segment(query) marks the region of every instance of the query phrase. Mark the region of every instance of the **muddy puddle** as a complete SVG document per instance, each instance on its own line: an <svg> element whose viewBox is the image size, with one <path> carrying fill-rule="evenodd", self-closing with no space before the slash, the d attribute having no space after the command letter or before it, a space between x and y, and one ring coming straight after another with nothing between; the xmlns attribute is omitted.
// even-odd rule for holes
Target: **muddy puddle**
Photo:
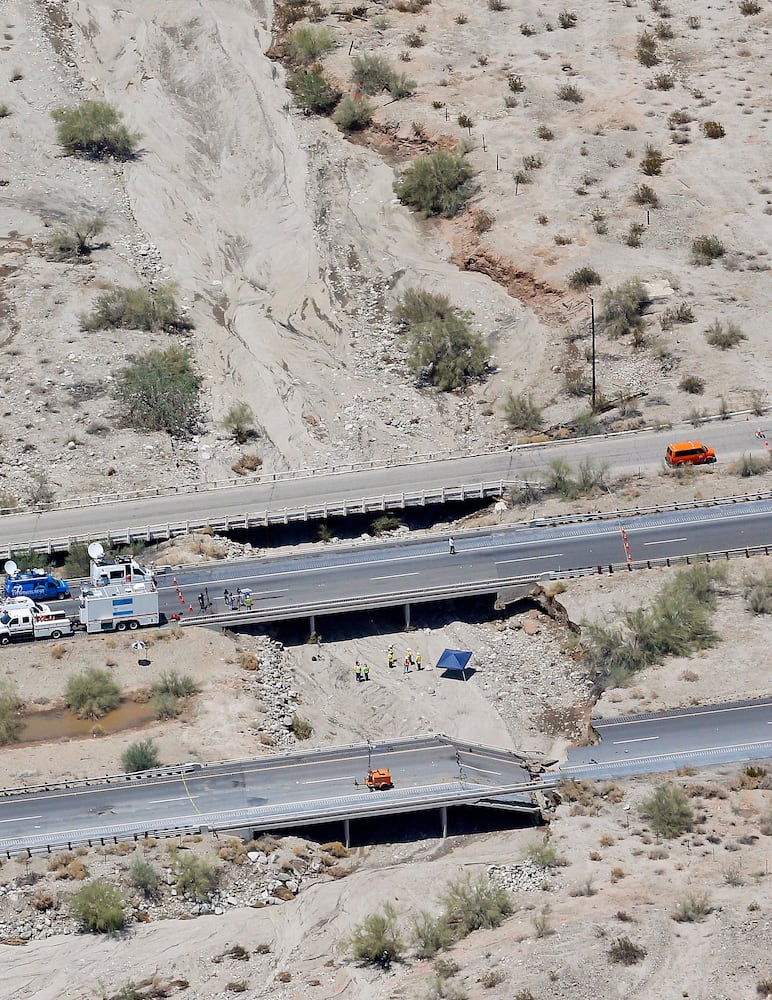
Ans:
<svg viewBox="0 0 772 1000"><path fill-rule="evenodd" d="M97 720L80 719L67 709L63 708L35 713L24 718L24 728L19 736L19 743L32 743L84 738L115 733L121 731L140 728L154 721L156 717L152 704L148 702L143 704L127 701L120 704L118 708Z"/></svg>

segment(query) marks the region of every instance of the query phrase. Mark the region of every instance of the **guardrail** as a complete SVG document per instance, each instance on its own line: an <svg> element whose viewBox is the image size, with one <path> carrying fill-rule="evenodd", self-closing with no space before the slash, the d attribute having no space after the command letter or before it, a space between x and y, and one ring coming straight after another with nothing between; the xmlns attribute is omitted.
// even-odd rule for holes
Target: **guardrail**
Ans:
<svg viewBox="0 0 772 1000"><path fill-rule="evenodd" d="M7 559L13 551L32 549L48 553L68 550L73 544L86 542L98 536L109 544L128 545L139 540L148 543L165 540L206 528L221 533L293 522L325 519L329 517L372 513L451 502L500 497L511 487L519 485L520 481L501 479L459 486L390 494L273 510L268 509L236 515L203 516L198 518L108 532L94 532L50 538L44 540L24 539L7 542L0 548L0 555ZM580 522L637 517L656 513L771 500L772 491L766 490L743 494L614 510L561 515L518 522L522 526L538 527ZM501 530L506 530L516 526L511 524Z"/></svg>

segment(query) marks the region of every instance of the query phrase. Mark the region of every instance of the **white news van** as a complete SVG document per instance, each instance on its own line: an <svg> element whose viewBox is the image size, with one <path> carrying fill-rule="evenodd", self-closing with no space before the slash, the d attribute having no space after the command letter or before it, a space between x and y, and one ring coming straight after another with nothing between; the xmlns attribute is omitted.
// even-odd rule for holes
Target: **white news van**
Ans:
<svg viewBox="0 0 772 1000"><path fill-rule="evenodd" d="M114 585L134 583L155 583L154 575L151 569L137 562L132 557L112 557L103 555L91 559L91 567L90 582L93 587L104 587Z"/></svg>
<svg viewBox="0 0 772 1000"><path fill-rule="evenodd" d="M73 634L73 623L65 611L53 611L48 605L35 604L30 601L29 605L5 602L0 609L0 645L6 645L13 641L24 639L58 638Z"/></svg>
<svg viewBox="0 0 772 1000"><path fill-rule="evenodd" d="M159 597L153 582L127 582L103 587L83 587L81 591L79 617L80 624L89 633L102 633L112 631L123 631L144 626L159 624Z"/></svg>

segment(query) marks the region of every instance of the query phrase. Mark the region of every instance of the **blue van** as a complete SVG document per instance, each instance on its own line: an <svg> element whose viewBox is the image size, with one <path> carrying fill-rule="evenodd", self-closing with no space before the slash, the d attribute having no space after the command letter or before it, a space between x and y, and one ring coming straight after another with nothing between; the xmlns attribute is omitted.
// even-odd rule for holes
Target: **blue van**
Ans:
<svg viewBox="0 0 772 1000"><path fill-rule="evenodd" d="M20 572L6 576L4 587L5 597L27 597L37 600L64 599L69 597L70 593L67 581L54 578L43 570L35 569L28 572Z"/></svg>

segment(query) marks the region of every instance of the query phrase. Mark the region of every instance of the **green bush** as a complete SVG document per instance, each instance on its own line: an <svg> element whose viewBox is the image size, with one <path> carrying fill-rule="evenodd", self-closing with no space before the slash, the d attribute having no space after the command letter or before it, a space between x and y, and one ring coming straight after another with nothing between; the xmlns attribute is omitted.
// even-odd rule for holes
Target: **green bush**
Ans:
<svg viewBox="0 0 772 1000"><path fill-rule="evenodd" d="M371 534L378 538L386 532L395 530L402 527L402 521L398 516L390 514L384 514L373 520L371 527Z"/></svg>
<svg viewBox="0 0 772 1000"><path fill-rule="evenodd" d="M736 346L747 337L737 324L729 321L725 326L717 318L708 328L705 335L708 344L721 350L727 350Z"/></svg>
<svg viewBox="0 0 772 1000"><path fill-rule="evenodd" d="M88 546L84 543L73 543L70 547L67 553L67 557L62 568L63 575L68 578L75 578L88 577L90 572L90 565L91 561L88 552Z"/></svg>
<svg viewBox="0 0 772 1000"><path fill-rule="evenodd" d="M388 85L388 89L391 99L395 101L404 99L413 95L416 91L417 86L416 81L410 78L406 74L394 72Z"/></svg>
<svg viewBox="0 0 772 1000"><path fill-rule="evenodd" d="M613 941L608 951L608 955L611 962L629 966L637 963L643 959L646 954L646 950L642 947L633 943L627 936L623 936Z"/></svg>
<svg viewBox="0 0 772 1000"><path fill-rule="evenodd" d="M98 719L117 707L120 702L120 689L108 672L97 668L90 668L82 673L68 678L65 691L65 703L80 718Z"/></svg>
<svg viewBox="0 0 772 1000"><path fill-rule="evenodd" d="M389 89L395 75L395 71L391 63L384 57L379 55L365 54L352 57L352 70L351 79L357 89L371 97Z"/></svg>
<svg viewBox="0 0 772 1000"><path fill-rule="evenodd" d="M3 679L0 683L0 745L5 745L15 742L19 737L24 727L24 723L18 714L23 706L23 703L19 697L16 688L9 682Z"/></svg>
<svg viewBox="0 0 772 1000"><path fill-rule="evenodd" d="M172 856L173 867L175 879L175 886L179 894L192 899L197 902L205 902L218 885L220 880L220 873L212 864L205 859L193 854L183 853L175 850Z"/></svg>
<svg viewBox="0 0 772 1000"><path fill-rule="evenodd" d="M314 28L307 25L296 25L288 34L285 41L285 51L290 60L295 64L306 65L316 63L326 55L335 45L333 31L328 27Z"/></svg>
<svg viewBox="0 0 772 1000"><path fill-rule="evenodd" d="M772 570L747 576L743 583L743 595L748 609L755 614L772 614Z"/></svg>
<svg viewBox="0 0 772 1000"><path fill-rule="evenodd" d="M403 938L398 926L396 911L391 903L385 903L380 912L368 915L354 930L350 942L350 949L355 959L366 964L377 965L386 970L402 958L405 948Z"/></svg>
<svg viewBox="0 0 772 1000"><path fill-rule="evenodd" d="M750 454L743 454L739 460L729 470L743 478L747 478L765 473L770 470L770 464L769 460L762 459Z"/></svg>
<svg viewBox="0 0 772 1000"><path fill-rule="evenodd" d="M179 698L187 698L200 692L200 686L190 675L180 674L175 670L163 671L152 687L153 694L170 694Z"/></svg>
<svg viewBox="0 0 772 1000"><path fill-rule="evenodd" d="M660 203L658 195L650 185L643 183L638 185L633 195L633 199L637 204L646 205L656 208Z"/></svg>
<svg viewBox="0 0 772 1000"><path fill-rule="evenodd" d="M232 405L225 415L222 421L222 426L238 445L244 445L250 439L256 436L255 419L254 411L248 403L242 401Z"/></svg>
<svg viewBox="0 0 772 1000"><path fill-rule="evenodd" d="M309 70L293 74L288 78L287 86L293 96L295 103L307 112L320 115L329 114L337 105L341 97L341 92L331 84L322 71L321 67L315 67Z"/></svg>
<svg viewBox="0 0 772 1000"><path fill-rule="evenodd" d="M75 221L67 228L55 230L47 242L47 251L51 258L60 261L69 261L88 256L95 249L94 238L103 232L105 225L104 220L99 217L92 217Z"/></svg>
<svg viewBox="0 0 772 1000"><path fill-rule="evenodd" d="M4 103L0 103L0 119L1 119L11 116L11 110L9 106Z"/></svg>
<svg viewBox="0 0 772 1000"><path fill-rule="evenodd" d="M695 375L687 375L682 378L679 384L681 390L690 394L700 395L704 392L705 384L704 380L700 377Z"/></svg>
<svg viewBox="0 0 772 1000"><path fill-rule="evenodd" d="M656 835L669 839L677 837L691 829L694 817L686 795L680 788L670 784L661 784L656 787L652 794L642 801L639 808L640 816L651 828Z"/></svg>
<svg viewBox="0 0 772 1000"><path fill-rule="evenodd" d="M367 100L346 95L338 105L332 116L333 122L344 131L355 131L364 129L371 123L375 109Z"/></svg>
<svg viewBox="0 0 772 1000"><path fill-rule="evenodd" d="M394 185L395 194L402 203L427 215L453 216L464 206L472 191L473 168L461 155L440 150L417 160L406 169Z"/></svg>
<svg viewBox="0 0 772 1000"><path fill-rule="evenodd" d="M589 287L601 284L601 279L599 273L594 269L588 266L584 266L574 271L569 277L568 282L570 288L579 291L584 291Z"/></svg>
<svg viewBox="0 0 772 1000"><path fill-rule="evenodd" d="M602 299L602 322L605 333L612 340L642 330L644 326L642 311L648 300L642 282L635 278L624 282L615 288L606 290Z"/></svg>
<svg viewBox="0 0 772 1000"><path fill-rule="evenodd" d="M136 156L136 147L141 137L139 133L130 131L122 122L122 115L107 102L86 100L74 108L58 108L51 112L56 123L58 140L68 152L96 159L111 157L118 160L127 160Z"/></svg>
<svg viewBox="0 0 772 1000"><path fill-rule="evenodd" d="M740 0L739 7L740 12L745 16L752 16L760 13L761 9L761 4L756 0Z"/></svg>
<svg viewBox="0 0 772 1000"><path fill-rule="evenodd" d="M547 841L534 841L527 845L523 853L523 858L542 870L548 870L558 866L561 863L556 850L554 846Z"/></svg>
<svg viewBox="0 0 772 1000"><path fill-rule="evenodd" d="M709 265L715 260L724 256L726 252L725 244L715 235L701 235L694 238L691 245L692 262L701 265Z"/></svg>
<svg viewBox="0 0 772 1000"><path fill-rule="evenodd" d="M704 134L707 138L714 139L724 138L726 135L726 130L722 123L714 120L710 120L703 123L701 127Z"/></svg>
<svg viewBox="0 0 772 1000"><path fill-rule="evenodd" d="M717 588L726 578L726 567L706 564L679 571L662 589L650 608L640 608L623 612L621 625L606 626L589 623L585 628L587 661L598 689L625 685L638 670L662 661L667 655L684 656L716 644L717 635L712 623Z"/></svg>
<svg viewBox="0 0 772 1000"><path fill-rule="evenodd" d="M657 44L655 36L648 31L644 31L638 38L636 46L636 54L639 62L644 66L651 67L659 63L659 58L657 50Z"/></svg>
<svg viewBox="0 0 772 1000"><path fill-rule="evenodd" d="M135 288L117 287L98 296L91 313L81 317L81 325L84 331L93 331L118 328L179 333L192 329L192 322L179 308L176 301L176 286L171 282L152 288L139 287Z"/></svg>
<svg viewBox="0 0 772 1000"><path fill-rule="evenodd" d="M432 958L440 951L449 948L454 940L453 932L444 915L435 916L424 910L413 916L411 937L417 958Z"/></svg>
<svg viewBox="0 0 772 1000"><path fill-rule="evenodd" d="M510 392L505 402L505 419L508 425L514 429L537 430L543 426L543 418L540 408L534 403L530 394L522 393L514 394Z"/></svg>
<svg viewBox="0 0 772 1000"><path fill-rule="evenodd" d="M141 857L136 857L132 862L129 868L129 878L133 887L142 892L146 897L151 897L157 894L159 883L159 876L155 867L149 862Z"/></svg>
<svg viewBox="0 0 772 1000"><path fill-rule="evenodd" d="M665 156L661 151L650 145L645 146L644 156L640 163L640 168L645 175L650 176L656 176L661 174L661 170L665 160Z"/></svg>
<svg viewBox="0 0 772 1000"><path fill-rule="evenodd" d="M579 18L575 12L564 9L558 15L558 22L561 28L568 29L575 27Z"/></svg>
<svg viewBox="0 0 772 1000"><path fill-rule="evenodd" d="M708 915L712 912L713 908L707 893L691 894L679 901L676 906L672 914L673 919L678 922L701 922Z"/></svg>
<svg viewBox="0 0 772 1000"><path fill-rule="evenodd" d="M160 721L176 718L181 714L182 708L179 697L167 692L154 695L151 702L156 719Z"/></svg>
<svg viewBox="0 0 772 1000"><path fill-rule="evenodd" d="M175 345L165 350L153 349L142 355L131 359L130 364L120 371L115 382L114 391L121 415L126 425L141 431L161 431L180 436L193 432L198 426L200 419L199 393L200 379L193 369L191 355L185 348Z"/></svg>
<svg viewBox="0 0 772 1000"><path fill-rule="evenodd" d="M583 102L584 97L580 89L576 86L572 84L562 84L557 91L557 98L565 102L577 104Z"/></svg>
<svg viewBox="0 0 772 1000"><path fill-rule="evenodd" d="M72 896L69 903L69 914L90 931L98 933L115 933L124 927L126 920L123 897L117 887L104 882L95 882L85 885Z"/></svg>
<svg viewBox="0 0 772 1000"><path fill-rule="evenodd" d="M490 929L498 927L504 918L512 913L512 904L508 893L484 874L474 877L469 875L449 884L442 898L446 922L452 930L456 938L461 938L479 929Z"/></svg>
<svg viewBox="0 0 772 1000"><path fill-rule="evenodd" d="M153 740L150 738L130 744L121 756L121 761L124 772L132 773L155 769L160 766L160 759L158 749Z"/></svg>

